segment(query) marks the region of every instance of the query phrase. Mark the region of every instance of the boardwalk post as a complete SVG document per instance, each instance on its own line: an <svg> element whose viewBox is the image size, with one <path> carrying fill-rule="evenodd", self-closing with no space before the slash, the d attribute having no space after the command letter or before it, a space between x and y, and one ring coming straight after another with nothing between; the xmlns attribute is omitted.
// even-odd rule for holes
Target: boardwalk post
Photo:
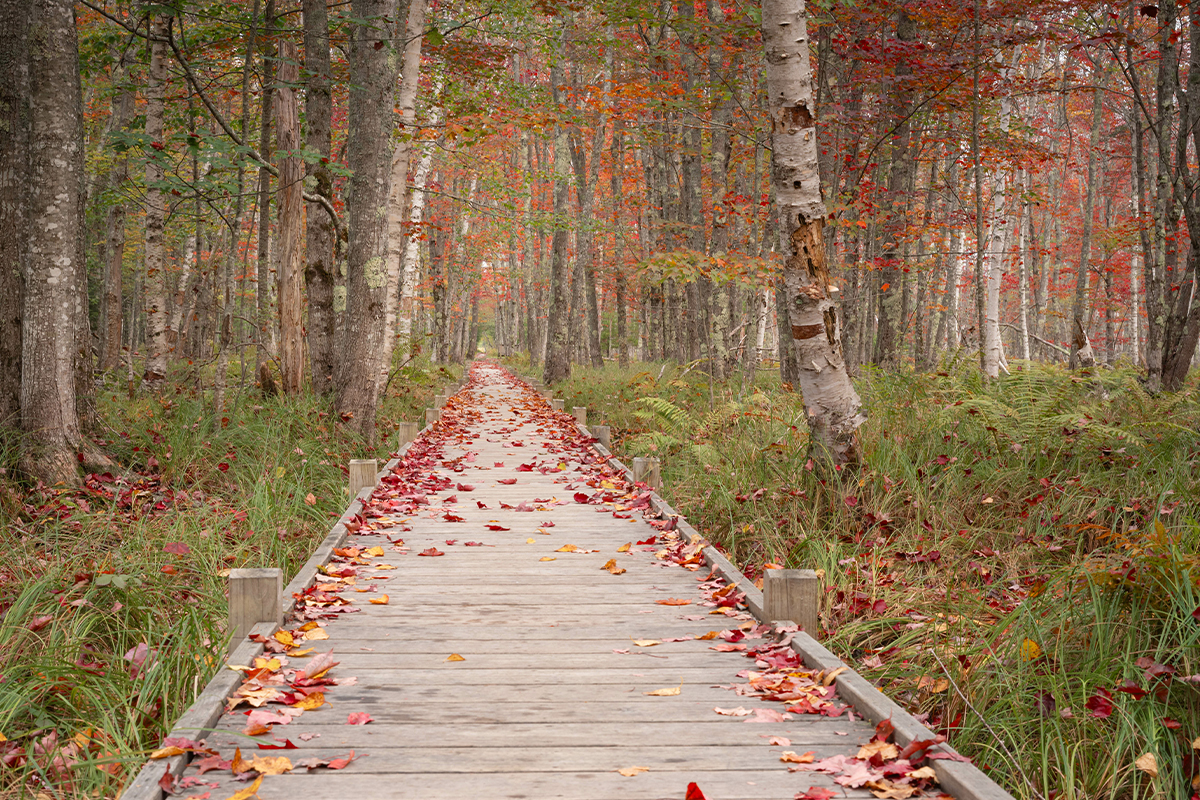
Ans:
<svg viewBox="0 0 1200 800"><path fill-rule="evenodd" d="M262 621L278 624L282 621L282 609L281 598L283 583L283 574L280 568L241 568L229 570L228 630L232 637L229 646L231 653L254 626Z"/></svg>
<svg viewBox="0 0 1200 800"><path fill-rule="evenodd" d="M573 407L573 415L577 424L586 427L587 425L587 407Z"/></svg>
<svg viewBox="0 0 1200 800"><path fill-rule="evenodd" d="M426 427L431 427L436 420L440 417L440 410L433 408L427 408L425 416L426 418Z"/></svg>
<svg viewBox="0 0 1200 800"><path fill-rule="evenodd" d="M543 388L540 390L540 394L548 401L553 398L553 389Z"/></svg>
<svg viewBox="0 0 1200 800"><path fill-rule="evenodd" d="M398 434L397 448L400 449L417 438L418 430L417 423L412 422L403 421L399 423Z"/></svg>
<svg viewBox="0 0 1200 800"><path fill-rule="evenodd" d="M435 395L434 402L434 408L439 409L443 408L447 402L448 396L445 394Z"/></svg>
<svg viewBox="0 0 1200 800"><path fill-rule="evenodd" d="M764 615L768 621L790 620L815 639L819 634L819 606L820 582L815 570L783 569L779 570L767 570L763 573Z"/></svg>
<svg viewBox="0 0 1200 800"><path fill-rule="evenodd" d="M660 461L655 457L634 457L633 462L633 474L635 482L643 482L650 488L656 491L661 489Z"/></svg>
<svg viewBox="0 0 1200 800"><path fill-rule="evenodd" d="M349 486L351 499L355 498L364 487L373 487L376 483L376 476L378 472L378 465L376 459L354 459L349 462Z"/></svg>
<svg viewBox="0 0 1200 800"><path fill-rule="evenodd" d="M598 441L603 446L611 451L610 439L611 439L610 427L606 425L594 425L589 428L593 435Z"/></svg>
<svg viewBox="0 0 1200 800"><path fill-rule="evenodd" d="M563 399L551 399L551 405L552 409L556 411L560 411L564 410L565 402Z"/></svg>

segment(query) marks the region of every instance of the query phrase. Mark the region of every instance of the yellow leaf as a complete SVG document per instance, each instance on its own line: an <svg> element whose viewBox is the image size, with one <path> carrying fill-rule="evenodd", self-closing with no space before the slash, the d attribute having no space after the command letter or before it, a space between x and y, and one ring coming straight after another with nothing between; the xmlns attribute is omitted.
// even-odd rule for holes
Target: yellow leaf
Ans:
<svg viewBox="0 0 1200 800"><path fill-rule="evenodd" d="M384 555L384 549L380 546L374 546L364 551L363 555L371 557L380 557Z"/></svg>
<svg viewBox="0 0 1200 800"><path fill-rule="evenodd" d="M286 651L286 653L289 657L296 658L304 657L313 652L315 648L304 648L302 649L296 648Z"/></svg>
<svg viewBox="0 0 1200 800"><path fill-rule="evenodd" d="M234 756L231 761L231 770L236 776L251 769L250 764L242 758L240 748L236 748Z"/></svg>
<svg viewBox="0 0 1200 800"><path fill-rule="evenodd" d="M632 777L642 772L646 772L650 771L650 767L640 766L629 766L631 767L618 768L617 772L626 777Z"/></svg>
<svg viewBox="0 0 1200 800"><path fill-rule="evenodd" d="M861 746L855 758L863 760L869 760L874 756L878 754L881 761L886 761L896 759L899 754L899 750L896 745L890 742L885 742L873 740L865 745Z"/></svg>
<svg viewBox="0 0 1200 800"><path fill-rule="evenodd" d="M456 653L451 653L444 661L451 662L461 662L466 660L464 657Z"/></svg>
<svg viewBox="0 0 1200 800"><path fill-rule="evenodd" d="M676 687L664 688L646 692L642 694L649 696L676 696L681 694L682 683L680 686Z"/></svg>
<svg viewBox="0 0 1200 800"><path fill-rule="evenodd" d="M554 551L557 552L576 552L578 549L578 547L572 544L567 544Z"/></svg>
<svg viewBox="0 0 1200 800"><path fill-rule="evenodd" d="M622 553L627 553L631 548L632 544L633 543L629 542L624 544L617 548L617 552Z"/></svg>
<svg viewBox="0 0 1200 800"><path fill-rule="evenodd" d="M696 637L696 640L713 640L719 636L719 632L714 630L715 631L710 631L700 636Z"/></svg>
<svg viewBox="0 0 1200 800"><path fill-rule="evenodd" d="M378 598L370 598L368 603L379 605L387 605L389 602L389 595L385 594Z"/></svg>
<svg viewBox="0 0 1200 800"><path fill-rule="evenodd" d="M541 558L538 560L544 562L550 561L553 561L557 559L554 557L549 556L545 556Z"/></svg>
<svg viewBox="0 0 1200 800"><path fill-rule="evenodd" d="M645 639L630 639L636 646L643 647L649 647L661 644L661 640Z"/></svg>
<svg viewBox="0 0 1200 800"><path fill-rule="evenodd" d="M394 565L382 563L381 564L373 565L374 570L391 570L396 568Z"/></svg>
<svg viewBox="0 0 1200 800"><path fill-rule="evenodd" d="M1159 775L1156 758L1154 753L1146 752L1135 761L1135 767L1149 775L1151 778L1155 778Z"/></svg>
<svg viewBox="0 0 1200 800"><path fill-rule="evenodd" d="M315 621L309 621L300 626L298 630L303 632L307 632L319 627L319 623Z"/></svg>
<svg viewBox="0 0 1200 800"><path fill-rule="evenodd" d="M252 784L230 796L227 800L249 800L249 798L257 796L258 790L262 784L263 776L261 774Z"/></svg>
<svg viewBox="0 0 1200 800"><path fill-rule="evenodd" d="M325 704L324 696L322 692L313 692L300 701L292 705L293 708L300 709L307 711L312 710L316 710Z"/></svg>
<svg viewBox="0 0 1200 800"><path fill-rule="evenodd" d="M283 478L286 474L286 469L282 467L277 467L275 473L276 478Z"/></svg>
<svg viewBox="0 0 1200 800"><path fill-rule="evenodd" d="M785 751L780 755L780 760L784 762L804 764L814 762L815 755L815 751L808 751L801 755L798 754L793 751Z"/></svg>
<svg viewBox="0 0 1200 800"><path fill-rule="evenodd" d="M322 628L315 628L307 631L304 637L306 641L327 640L329 636L326 630Z"/></svg>
<svg viewBox="0 0 1200 800"><path fill-rule="evenodd" d="M6 736L4 734L0 733L0 742L8 741Z"/></svg>
<svg viewBox="0 0 1200 800"><path fill-rule="evenodd" d="M172 757L178 755L180 755L185 752L183 749L175 746L169 746L155 750L155 751L150 754L149 759L154 760Z"/></svg>
<svg viewBox="0 0 1200 800"><path fill-rule="evenodd" d="M289 759L283 756L270 757L266 757L255 755L250 763L251 768L263 775L280 775L292 770L292 765Z"/></svg>
<svg viewBox="0 0 1200 800"><path fill-rule="evenodd" d="M273 638L285 645L291 647L295 642L292 632L284 630L280 630L275 633Z"/></svg>
<svg viewBox="0 0 1200 800"><path fill-rule="evenodd" d="M532 538L527 538L526 542L529 544L532 544L536 542L536 539Z"/></svg>
<svg viewBox="0 0 1200 800"><path fill-rule="evenodd" d="M256 657L254 660L254 667L257 669L265 669L272 672L278 671L281 665L280 660L273 658Z"/></svg>
<svg viewBox="0 0 1200 800"><path fill-rule="evenodd" d="M618 567L614 559L610 559L601 569L606 570L612 574L617 575L622 574L627 571L624 568Z"/></svg>
<svg viewBox="0 0 1200 800"><path fill-rule="evenodd" d="M944 678L936 679L930 676L923 676L918 680L917 687L920 690L927 690L933 693L940 693L946 691L949 687L949 680Z"/></svg>
<svg viewBox="0 0 1200 800"><path fill-rule="evenodd" d="M1043 652L1038 643L1031 639L1025 637L1020 647L1020 656L1022 661L1032 661L1036 660L1042 656Z"/></svg>

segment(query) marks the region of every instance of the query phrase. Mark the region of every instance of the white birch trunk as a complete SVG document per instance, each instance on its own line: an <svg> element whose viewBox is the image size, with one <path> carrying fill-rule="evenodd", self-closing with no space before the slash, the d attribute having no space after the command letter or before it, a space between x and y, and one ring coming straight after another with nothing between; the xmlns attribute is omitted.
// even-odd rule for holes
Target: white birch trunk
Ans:
<svg viewBox="0 0 1200 800"><path fill-rule="evenodd" d="M150 384L157 384L166 378L168 366L169 333L170 321L167 314L167 292L164 233L166 213L166 204L160 187L164 173L162 165L164 141L164 94L167 75L165 41L168 18L157 14L151 21L151 34L156 37L150 44L150 62L145 90L146 104L145 136L152 151L146 161L145 172L146 189L144 233L146 338L149 351L143 378Z"/></svg>
<svg viewBox="0 0 1200 800"><path fill-rule="evenodd" d="M420 74L421 48L426 12L426 0L409 0L409 10L406 26L406 44L403 55L397 104L399 110L401 133L392 158L391 191L388 206L388 281L384 344L381 351L380 388L386 383L396 338L398 309L401 303L401 285L406 247L408 238L404 236L408 191L408 176L415 133L415 106Z"/></svg>
<svg viewBox="0 0 1200 800"><path fill-rule="evenodd" d="M842 324L836 299L838 293L827 270L823 232L826 209L822 198L818 167L817 134L812 92L809 44L803 0L763 0L762 21L769 107L772 124L772 171L779 211L788 315L799 364L798 378L808 418L811 450L838 465L854 465L860 461L857 431L866 418L861 412L861 403L845 368L841 345Z"/></svg>
<svg viewBox="0 0 1200 800"><path fill-rule="evenodd" d="M420 231L426 200L425 190L430 174L437 143L430 141L423 146L420 158L413 176L411 198L408 217L409 229L402 256L400 287L399 324L400 337L405 347L411 346L413 317L416 304L421 235ZM429 125L436 126L440 121L440 107L435 106L430 111ZM434 94L438 94L438 87L434 88Z"/></svg>
<svg viewBox="0 0 1200 800"><path fill-rule="evenodd" d="M1018 221L1019 231L1019 251L1020 259L1018 287L1019 291L1019 319L1020 339L1022 358L1027 361L1031 358L1028 311L1028 284L1031 259L1031 208L1028 201L1022 201L1022 213Z"/></svg>
<svg viewBox="0 0 1200 800"><path fill-rule="evenodd" d="M1138 277L1141 255L1135 251L1131 257L1130 274L1130 309L1132 360L1135 366L1142 365L1141 350L1140 321L1140 294Z"/></svg>
<svg viewBox="0 0 1200 800"><path fill-rule="evenodd" d="M1004 360L1002 339L1000 335L999 316L999 299L1004 270L1004 258L1009 229L1012 223L1011 215L1005 213L1006 195L1009 183L1007 173L1002 173L998 176L992 195L992 209L990 215L990 229L985 243L984 272L986 279L986 289L982 339L984 372L990 378L998 377L1000 367ZM1003 134L1008 132L1014 102L1006 96L1001 101L999 128Z"/></svg>

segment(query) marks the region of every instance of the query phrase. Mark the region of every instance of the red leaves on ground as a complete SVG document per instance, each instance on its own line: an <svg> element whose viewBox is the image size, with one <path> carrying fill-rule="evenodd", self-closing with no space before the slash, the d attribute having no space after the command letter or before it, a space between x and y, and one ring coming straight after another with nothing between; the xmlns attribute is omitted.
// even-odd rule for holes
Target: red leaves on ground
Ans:
<svg viewBox="0 0 1200 800"><path fill-rule="evenodd" d="M348 715L347 724L352 725L365 725L374 721L368 712L353 712Z"/></svg>
<svg viewBox="0 0 1200 800"><path fill-rule="evenodd" d="M27 626L30 631L35 632L42 630L54 620L54 615L41 615L32 619Z"/></svg>
<svg viewBox="0 0 1200 800"><path fill-rule="evenodd" d="M800 792L795 795L795 800L829 800L839 794L831 789L820 787L811 787L805 792Z"/></svg>
<svg viewBox="0 0 1200 800"><path fill-rule="evenodd" d="M512 529L498 524L488 524L484 526L493 531L508 531Z"/></svg>
<svg viewBox="0 0 1200 800"><path fill-rule="evenodd" d="M461 483L457 483L455 488L459 491L463 492L467 492L474 491L475 487L474 485L465 484Z"/></svg>
<svg viewBox="0 0 1200 800"><path fill-rule="evenodd" d="M185 555L191 553L191 549L185 542L168 542L163 548L163 552L180 555Z"/></svg>
<svg viewBox="0 0 1200 800"><path fill-rule="evenodd" d="M1128 694L1136 700L1140 700L1150 693L1130 680L1126 680L1116 687L1114 691Z"/></svg>
<svg viewBox="0 0 1200 800"><path fill-rule="evenodd" d="M1114 709L1111 693L1103 688L1097 688L1097 692L1085 702L1085 708L1090 712L1093 717L1104 719L1108 718L1112 713Z"/></svg>
<svg viewBox="0 0 1200 800"><path fill-rule="evenodd" d="M444 552L437 550L436 547L431 547L416 554L419 556L427 556L432 557L443 556Z"/></svg>
<svg viewBox="0 0 1200 800"><path fill-rule="evenodd" d="M576 492L573 497L575 502L581 504L588 504L590 500L590 496L585 493L581 492Z"/></svg>
<svg viewBox="0 0 1200 800"><path fill-rule="evenodd" d="M497 483L505 485L513 485L517 483L517 478L511 478L509 479L498 479Z"/></svg>
<svg viewBox="0 0 1200 800"><path fill-rule="evenodd" d="M636 544L639 545L655 545L657 541L657 537L653 535L645 540L637 541Z"/></svg>
<svg viewBox="0 0 1200 800"><path fill-rule="evenodd" d="M465 518L452 513L453 512L447 512L442 515L443 519L448 522L465 522Z"/></svg>
<svg viewBox="0 0 1200 800"><path fill-rule="evenodd" d="M685 800L708 800L695 782L690 782L686 789Z"/></svg>

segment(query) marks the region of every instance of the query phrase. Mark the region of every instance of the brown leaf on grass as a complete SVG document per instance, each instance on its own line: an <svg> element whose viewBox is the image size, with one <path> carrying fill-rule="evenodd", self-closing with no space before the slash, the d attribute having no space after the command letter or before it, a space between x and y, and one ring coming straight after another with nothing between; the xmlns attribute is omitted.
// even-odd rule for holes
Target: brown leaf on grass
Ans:
<svg viewBox="0 0 1200 800"><path fill-rule="evenodd" d="M675 687L663 688L642 693L645 695L650 696L677 696L681 694L682 683L680 686Z"/></svg>
<svg viewBox="0 0 1200 800"><path fill-rule="evenodd" d="M624 573L628 570L617 566L615 559L609 559L601 569L609 572L614 575L619 575Z"/></svg>
<svg viewBox="0 0 1200 800"><path fill-rule="evenodd" d="M261 786L264 777L260 774L253 783L230 796L227 800L249 800L249 798L257 796L258 791Z"/></svg>
<svg viewBox="0 0 1200 800"><path fill-rule="evenodd" d="M650 771L650 767L640 766L632 766L628 767L620 768L615 771L626 777L633 777L642 772L646 772Z"/></svg>
<svg viewBox="0 0 1200 800"><path fill-rule="evenodd" d="M315 496L312 492L305 495L304 502L310 506L314 506L317 501Z"/></svg>
<svg viewBox="0 0 1200 800"><path fill-rule="evenodd" d="M1135 760L1135 767L1148 775L1152 778L1157 778L1159 774L1156 758L1154 754L1150 752L1146 752Z"/></svg>
<svg viewBox="0 0 1200 800"><path fill-rule="evenodd" d="M41 630L54 620L54 615L41 615L43 616L38 616L31 620L27 626L30 631L36 632Z"/></svg>

